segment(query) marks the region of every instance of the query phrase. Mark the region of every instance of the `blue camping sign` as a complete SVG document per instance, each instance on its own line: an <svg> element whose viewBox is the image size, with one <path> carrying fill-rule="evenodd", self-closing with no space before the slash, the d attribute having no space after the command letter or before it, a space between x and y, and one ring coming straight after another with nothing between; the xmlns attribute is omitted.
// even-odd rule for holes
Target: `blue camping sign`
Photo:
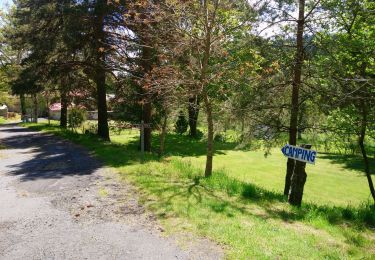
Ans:
<svg viewBox="0 0 375 260"><path fill-rule="evenodd" d="M300 161L307 162L305 163L315 164L315 161L317 153L316 151L307 149L302 147L293 146L288 144L286 144L281 150L284 155L285 156L289 158L294 159Z"/></svg>

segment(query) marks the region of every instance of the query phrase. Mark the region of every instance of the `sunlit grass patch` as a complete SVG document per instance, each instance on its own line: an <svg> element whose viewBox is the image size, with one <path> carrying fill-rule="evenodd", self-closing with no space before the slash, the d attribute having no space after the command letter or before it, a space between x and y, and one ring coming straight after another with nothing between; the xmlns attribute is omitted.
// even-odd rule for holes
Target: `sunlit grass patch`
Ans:
<svg viewBox="0 0 375 260"><path fill-rule="evenodd" d="M3 117L0 116L0 124L3 124L7 122L7 120Z"/></svg>

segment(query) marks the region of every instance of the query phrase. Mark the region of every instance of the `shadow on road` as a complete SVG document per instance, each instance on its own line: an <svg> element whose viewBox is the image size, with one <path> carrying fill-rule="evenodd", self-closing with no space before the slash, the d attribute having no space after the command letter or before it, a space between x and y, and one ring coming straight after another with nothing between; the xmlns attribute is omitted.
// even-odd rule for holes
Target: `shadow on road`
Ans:
<svg viewBox="0 0 375 260"><path fill-rule="evenodd" d="M6 166L8 174L16 175L20 175L21 181L30 181L38 179L57 179L65 176L82 175L89 175L102 166L100 162L94 158L84 149L67 141L61 139L55 136L34 131L14 125L2 125L0 129L1 142L8 148L7 154Z"/></svg>

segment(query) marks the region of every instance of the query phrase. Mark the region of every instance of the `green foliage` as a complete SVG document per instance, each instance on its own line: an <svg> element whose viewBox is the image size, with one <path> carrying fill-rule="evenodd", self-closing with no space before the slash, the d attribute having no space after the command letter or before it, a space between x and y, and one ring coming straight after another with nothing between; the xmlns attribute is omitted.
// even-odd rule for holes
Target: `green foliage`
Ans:
<svg viewBox="0 0 375 260"><path fill-rule="evenodd" d="M82 125L86 120L86 111L82 109L78 108L73 108L69 111L68 116L68 123L71 128L75 131L76 131L78 127L82 126Z"/></svg>
<svg viewBox="0 0 375 260"><path fill-rule="evenodd" d="M87 121L84 126L84 133L88 135L96 135L98 131L98 126L96 122Z"/></svg>
<svg viewBox="0 0 375 260"><path fill-rule="evenodd" d="M181 135L185 133L187 133L186 132L188 128L188 121L186 119L185 115L183 111L180 111L178 117L178 118L175 124L175 132Z"/></svg>

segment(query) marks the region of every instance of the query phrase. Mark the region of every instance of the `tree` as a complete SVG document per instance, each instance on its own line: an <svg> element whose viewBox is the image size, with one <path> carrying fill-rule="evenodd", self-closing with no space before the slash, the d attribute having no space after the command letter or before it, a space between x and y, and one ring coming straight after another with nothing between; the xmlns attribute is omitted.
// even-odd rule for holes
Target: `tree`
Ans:
<svg viewBox="0 0 375 260"><path fill-rule="evenodd" d="M36 105L36 94L45 88L54 88L55 82L60 82L59 78L67 78L66 62L70 61L71 53L67 52L65 43L63 40L63 27L65 20L65 7L66 9L70 1L64 1L61 5L59 1L52 1L46 2L21 0L15 2L16 7L11 14L11 26L7 33L9 43L13 48L26 54L21 57L21 71L18 78L14 80L13 89L13 93L21 95L21 104L24 104L24 94L32 93L34 97L34 102ZM69 84L60 83L60 91L62 95L62 107L61 126L66 127L66 111L67 107L66 96L67 91L61 87ZM37 108L34 113L37 114Z"/></svg>
<svg viewBox="0 0 375 260"><path fill-rule="evenodd" d="M107 8L107 0L97 0L94 6L94 10L93 31L93 38L94 42L92 52L93 50L94 66L94 81L96 85L97 96L98 114L98 135L105 140L110 140L109 134L108 121L107 107L106 94L106 70L105 72L106 63L105 61L106 57L105 50L107 49L107 45L104 43L107 41L105 31L105 20Z"/></svg>
<svg viewBox="0 0 375 260"><path fill-rule="evenodd" d="M375 98L374 88L375 70L375 64L372 57L375 55L375 40L373 32L375 28L375 20L372 13L375 9L375 4L371 1L329 1L325 2L324 8L330 13L330 23L335 27L334 30L330 27L316 40L322 50L319 54L319 58L316 66L321 69L318 71L321 77L319 90L325 94L321 99L329 109L329 118L335 118L335 123L327 125L329 130L340 135L354 135L357 139L357 143L363 159L364 166L364 170L372 197L375 203L375 191L373 182L371 176L371 172L366 145L366 141L369 130L373 128L375 116L374 106Z"/></svg>
<svg viewBox="0 0 375 260"><path fill-rule="evenodd" d="M172 8L175 12L177 24L175 28L182 36L180 41L184 41L180 46L186 46L186 49L177 51L183 55L190 52L190 56L186 65L187 69L183 72L189 80L184 84L191 98L201 97L205 111L207 125L208 129L207 138L207 148L205 174L206 177L211 176L213 165L214 143L214 110L215 102L220 100L219 96L217 91L220 89L220 78L228 65L224 59L219 59L226 56L225 48L221 47L229 43L233 34L240 29L248 27L252 16L252 12L247 2L243 1L229 1L205 0L198 3L192 1L188 1Z"/></svg>
<svg viewBox="0 0 375 260"><path fill-rule="evenodd" d="M298 0L298 8L299 12L298 15L296 39L296 48L295 61L293 75L292 87L291 110L289 130L289 145L296 145L297 143L298 120L299 106L299 92L301 84L302 71L304 51L304 46L303 39L305 19L305 0ZM289 195L289 203L296 205L300 205L302 200L303 188L304 184L306 180L306 173L303 171L296 171L296 164L295 160L288 158L287 167L287 172L285 182L284 196L287 192Z"/></svg>

